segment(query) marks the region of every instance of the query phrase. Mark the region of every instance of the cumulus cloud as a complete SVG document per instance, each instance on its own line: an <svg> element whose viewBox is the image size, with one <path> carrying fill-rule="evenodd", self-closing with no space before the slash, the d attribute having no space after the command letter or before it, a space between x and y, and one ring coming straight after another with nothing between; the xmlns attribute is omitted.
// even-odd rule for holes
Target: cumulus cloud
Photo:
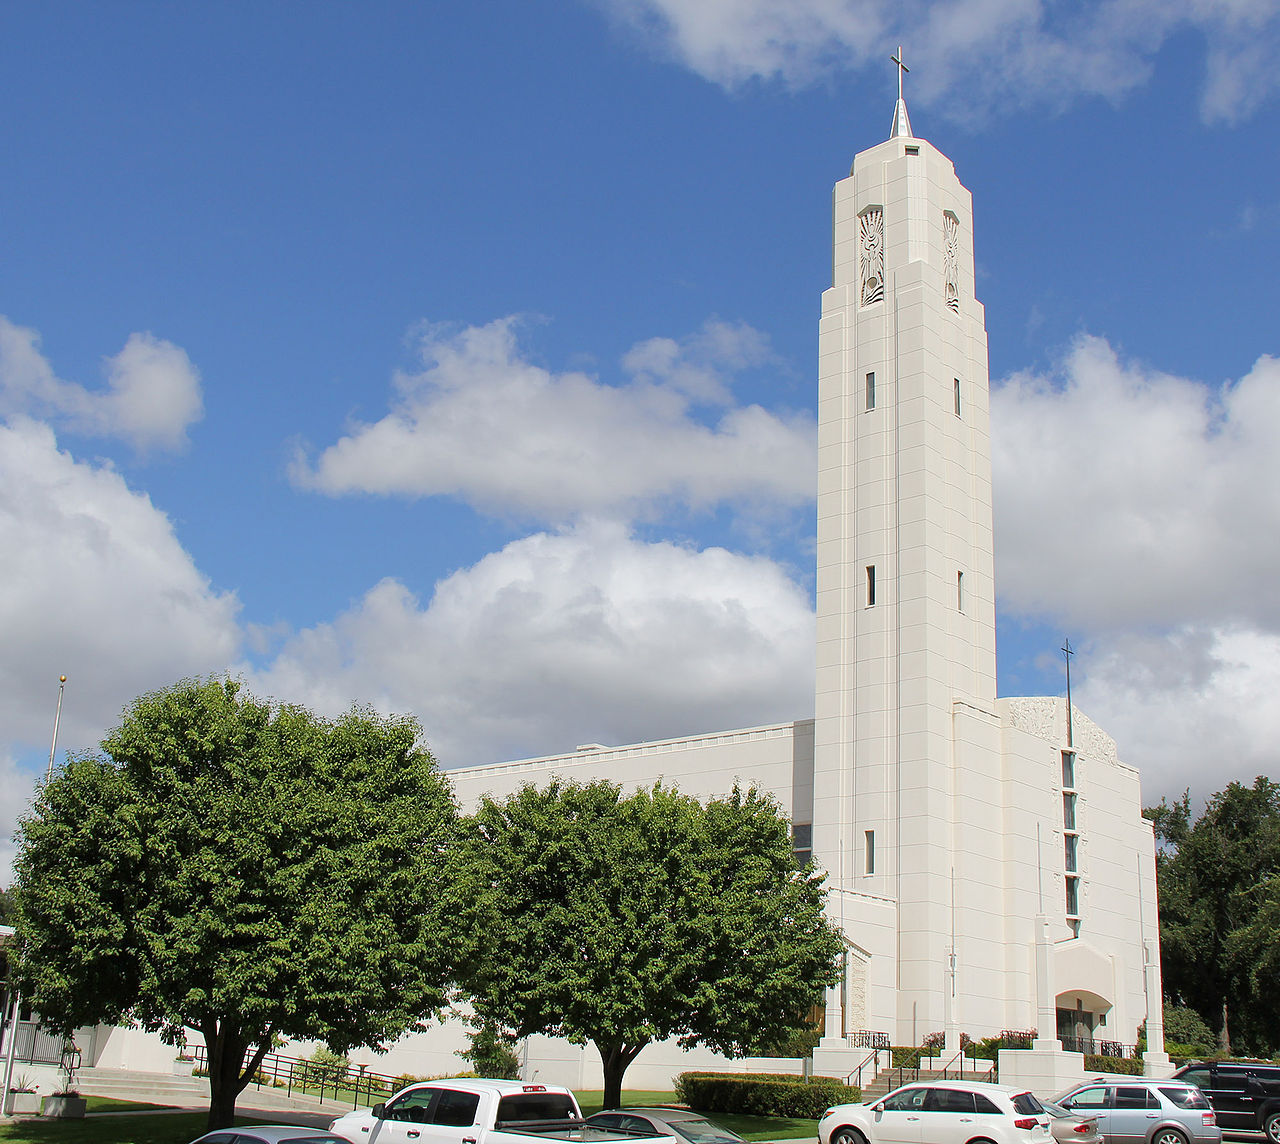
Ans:
<svg viewBox="0 0 1280 1144"><path fill-rule="evenodd" d="M1280 454L1280 360L1264 355L1244 378L1219 390L1122 360L1104 339L1082 336L1051 375L1016 374L993 393L994 470L1000 587L1004 603L1020 612L1044 612L1088 626L1171 627L1188 622L1244 624L1280 629L1280 492L1274 480L1275 457Z"/></svg>
<svg viewBox="0 0 1280 1144"><path fill-rule="evenodd" d="M734 403L729 385L734 372L769 361L766 340L750 327L713 322L686 340L652 339L632 348L622 363L628 380L614 386L578 372L554 373L522 356L513 318L456 331L430 327L421 341L422 372L396 375L391 412L372 424L358 424L313 460L299 454L290 471L298 485L333 495L361 492L414 496L453 495L484 511L559 523L584 514L632 515L677 504L697 509L723 503L799 506L811 499L815 459L814 425L809 414L786 415Z"/></svg>
<svg viewBox="0 0 1280 1144"><path fill-rule="evenodd" d="M955 115L984 111L999 104L1060 103L1082 94L1115 98L1148 79L1156 53L1170 36L1185 29L1198 32L1206 45L1206 76L1201 95L1201 115L1207 122L1241 120L1275 92L1280 81L1271 63L1280 44L1280 14L1272 0L1092 0L1065 6L1034 0L922 0L906 4L883 0L715 0L595 0L626 27L711 81L732 87L754 78L777 78L793 86L811 83L838 70L874 65L883 68L893 44L909 44L912 96Z"/></svg>
<svg viewBox="0 0 1280 1144"><path fill-rule="evenodd" d="M425 608L404 585L389 579L377 585L348 613L295 635L263 673L247 672L256 691L293 697L326 711L342 710L356 697L388 710L413 710L422 719L430 745L446 768L571 748L584 740L618 743L803 717L812 707L813 614L806 594L776 562L714 548L699 551L666 542L645 543L617 524L583 522L565 530L524 537L441 581Z"/></svg>
<svg viewBox="0 0 1280 1144"><path fill-rule="evenodd" d="M1280 709L1274 702L1280 680L1280 493L1273 474L1280 451L1280 360L1264 355L1244 377L1219 389L1123 360L1104 339L1081 336L1049 375L1017 374L993 391L992 408L998 580L1003 608L1012 613L1059 619L1087 646L1078 696L1082 707L1117 737L1126 758L1142 767L1154 798L1191 786L1204 796L1230 778L1276 771Z"/></svg>
<svg viewBox="0 0 1280 1144"><path fill-rule="evenodd" d="M1179 628L1158 636L1120 633L1100 644L1084 681L1072 697L1124 747L1123 758L1141 765L1145 800L1173 799L1189 788L1198 801L1217 791L1234 779L1248 783L1257 774L1277 775L1280 735L1280 633L1253 629L1207 626Z"/></svg>
<svg viewBox="0 0 1280 1144"><path fill-rule="evenodd" d="M48 747L60 673L69 676L59 746L86 746L95 742L134 695L181 677L221 669L238 655L237 600L213 589L176 538L171 524L146 495L134 491L111 469L77 461L59 448L50 427L18 417L0 431L0 631L4 631L4 654L0 658L0 721L7 742Z"/></svg>
<svg viewBox="0 0 1280 1144"><path fill-rule="evenodd" d="M0 315L0 416L24 414L52 419L68 430L86 435L120 437L139 452L180 449L187 443L187 429L203 415L200 376L182 348L147 333L133 333L119 353L104 360L106 391L92 391L79 384L60 379L41 352L38 332L18 326Z"/></svg>

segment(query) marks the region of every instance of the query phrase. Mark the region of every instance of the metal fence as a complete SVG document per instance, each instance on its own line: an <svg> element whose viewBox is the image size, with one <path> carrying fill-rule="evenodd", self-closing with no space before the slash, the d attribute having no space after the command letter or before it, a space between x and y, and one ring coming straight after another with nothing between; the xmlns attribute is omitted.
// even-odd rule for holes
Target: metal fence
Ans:
<svg viewBox="0 0 1280 1144"><path fill-rule="evenodd" d="M365 1068L322 1064L300 1058L267 1053L249 1083L260 1089L265 1087L284 1091L287 1096L296 1093L351 1104L353 1108L368 1107L385 1101L411 1079L370 1072ZM200 1045L192 1048L196 1072L208 1072L207 1047Z"/></svg>
<svg viewBox="0 0 1280 1144"><path fill-rule="evenodd" d="M19 1021L13 1031L14 1039L14 1060L20 1063L57 1065L61 1063L64 1040L63 1035L51 1033L40 1028L36 1022ZM0 1059L7 1056L11 1028L6 1024L0 1036Z"/></svg>

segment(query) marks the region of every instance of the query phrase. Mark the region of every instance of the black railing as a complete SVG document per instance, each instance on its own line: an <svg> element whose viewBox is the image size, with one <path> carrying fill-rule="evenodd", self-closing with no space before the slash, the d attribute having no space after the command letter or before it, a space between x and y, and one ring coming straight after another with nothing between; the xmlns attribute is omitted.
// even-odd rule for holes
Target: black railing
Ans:
<svg viewBox="0 0 1280 1144"><path fill-rule="evenodd" d="M330 1099L336 1102L351 1103L352 1108L368 1107L385 1101L410 1081L406 1078L371 1072L364 1068L316 1063L309 1060L267 1053L249 1083L260 1089L264 1087L284 1091L285 1095L300 1094L320 1100ZM196 1071L207 1072L208 1062L206 1047L202 1045L192 1049Z"/></svg>
<svg viewBox="0 0 1280 1144"><path fill-rule="evenodd" d="M1060 1034L1059 1039L1066 1051L1080 1052L1089 1055L1099 1055L1127 1059L1135 1058L1139 1055L1135 1046L1115 1041L1096 1039L1090 1036L1073 1036Z"/></svg>
<svg viewBox="0 0 1280 1144"><path fill-rule="evenodd" d="M846 1042L850 1047L858 1048L879 1049L891 1049L890 1036L886 1033L868 1030L858 1030L844 1034Z"/></svg>

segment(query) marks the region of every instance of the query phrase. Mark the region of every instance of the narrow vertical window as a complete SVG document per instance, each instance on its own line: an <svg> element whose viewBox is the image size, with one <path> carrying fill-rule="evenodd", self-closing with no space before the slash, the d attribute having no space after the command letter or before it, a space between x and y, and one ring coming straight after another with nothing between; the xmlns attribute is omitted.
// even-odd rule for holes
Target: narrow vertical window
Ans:
<svg viewBox="0 0 1280 1144"><path fill-rule="evenodd" d="M1064 837L1064 860L1066 872L1076 873L1078 865L1078 842L1079 836L1068 832Z"/></svg>
<svg viewBox="0 0 1280 1144"><path fill-rule="evenodd" d="M873 606L876 601L875 597L876 593L876 585L875 566L866 566L866 576L867 606Z"/></svg>
<svg viewBox="0 0 1280 1144"><path fill-rule="evenodd" d="M958 570L956 581L956 591L957 609L963 613L965 607L964 586L964 573Z"/></svg>
<svg viewBox="0 0 1280 1144"><path fill-rule="evenodd" d="M875 372L868 372L865 377L865 410L873 410L876 406Z"/></svg>
<svg viewBox="0 0 1280 1144"><path fill-rule="evenodd" d="M1074 751L1064 750L1061 752L1062 770L1062 786L1066 789L1075 789L1075 766L1076 756Z"/></svg>
<svg viewBox="0 0 1280 1144"><path fill-rule="evenodd" d="M1066 830L1073 831L1077 829L1076 820L1076 795L1073 793L1063 793L1063 823Z"/></svg>
<svg viewBox="0 0 1280 1144"><path fill-rule="evenodd" d="M1066 881L1066 913L1070 916L1076 916L1080 915L1079 902L1079 877L1067 876Z"/></svg>
<svg viewBox="0 0 1280 1144"><path fill-rule="evenodd" d="M962 417L962 403L961 382L959 378L954 378L954 412L957 417Z"/></svg>
<svg viewBox="0 0 1280 1144"><path fill-rule="evenodd" d="M865 874L873 874L875 871L875 837L873 829L865 831Z"/></svg>

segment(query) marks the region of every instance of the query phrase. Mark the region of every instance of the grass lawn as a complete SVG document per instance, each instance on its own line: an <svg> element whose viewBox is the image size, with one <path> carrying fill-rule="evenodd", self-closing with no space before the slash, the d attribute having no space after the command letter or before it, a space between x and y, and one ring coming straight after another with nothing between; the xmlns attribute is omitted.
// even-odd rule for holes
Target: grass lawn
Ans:
<svg viewBox="0 0 1280 1144"><path fill-rule="evenodd" d="M0 1125L0 1140L17 1144L186 1144L204 1133L208 1114L201 1112L187 1112L167 1115L88 1117L77 1120L29 1120L7 1125Z"/></svg>
<svg viewBox="0 0 1280 1144"><path fill-rule="evenodd" d="M87 1113L106 1112L118 1112L161 1109L173 1106L124 1100L107 1097L89 1095L85 1097Z"/></svg>

